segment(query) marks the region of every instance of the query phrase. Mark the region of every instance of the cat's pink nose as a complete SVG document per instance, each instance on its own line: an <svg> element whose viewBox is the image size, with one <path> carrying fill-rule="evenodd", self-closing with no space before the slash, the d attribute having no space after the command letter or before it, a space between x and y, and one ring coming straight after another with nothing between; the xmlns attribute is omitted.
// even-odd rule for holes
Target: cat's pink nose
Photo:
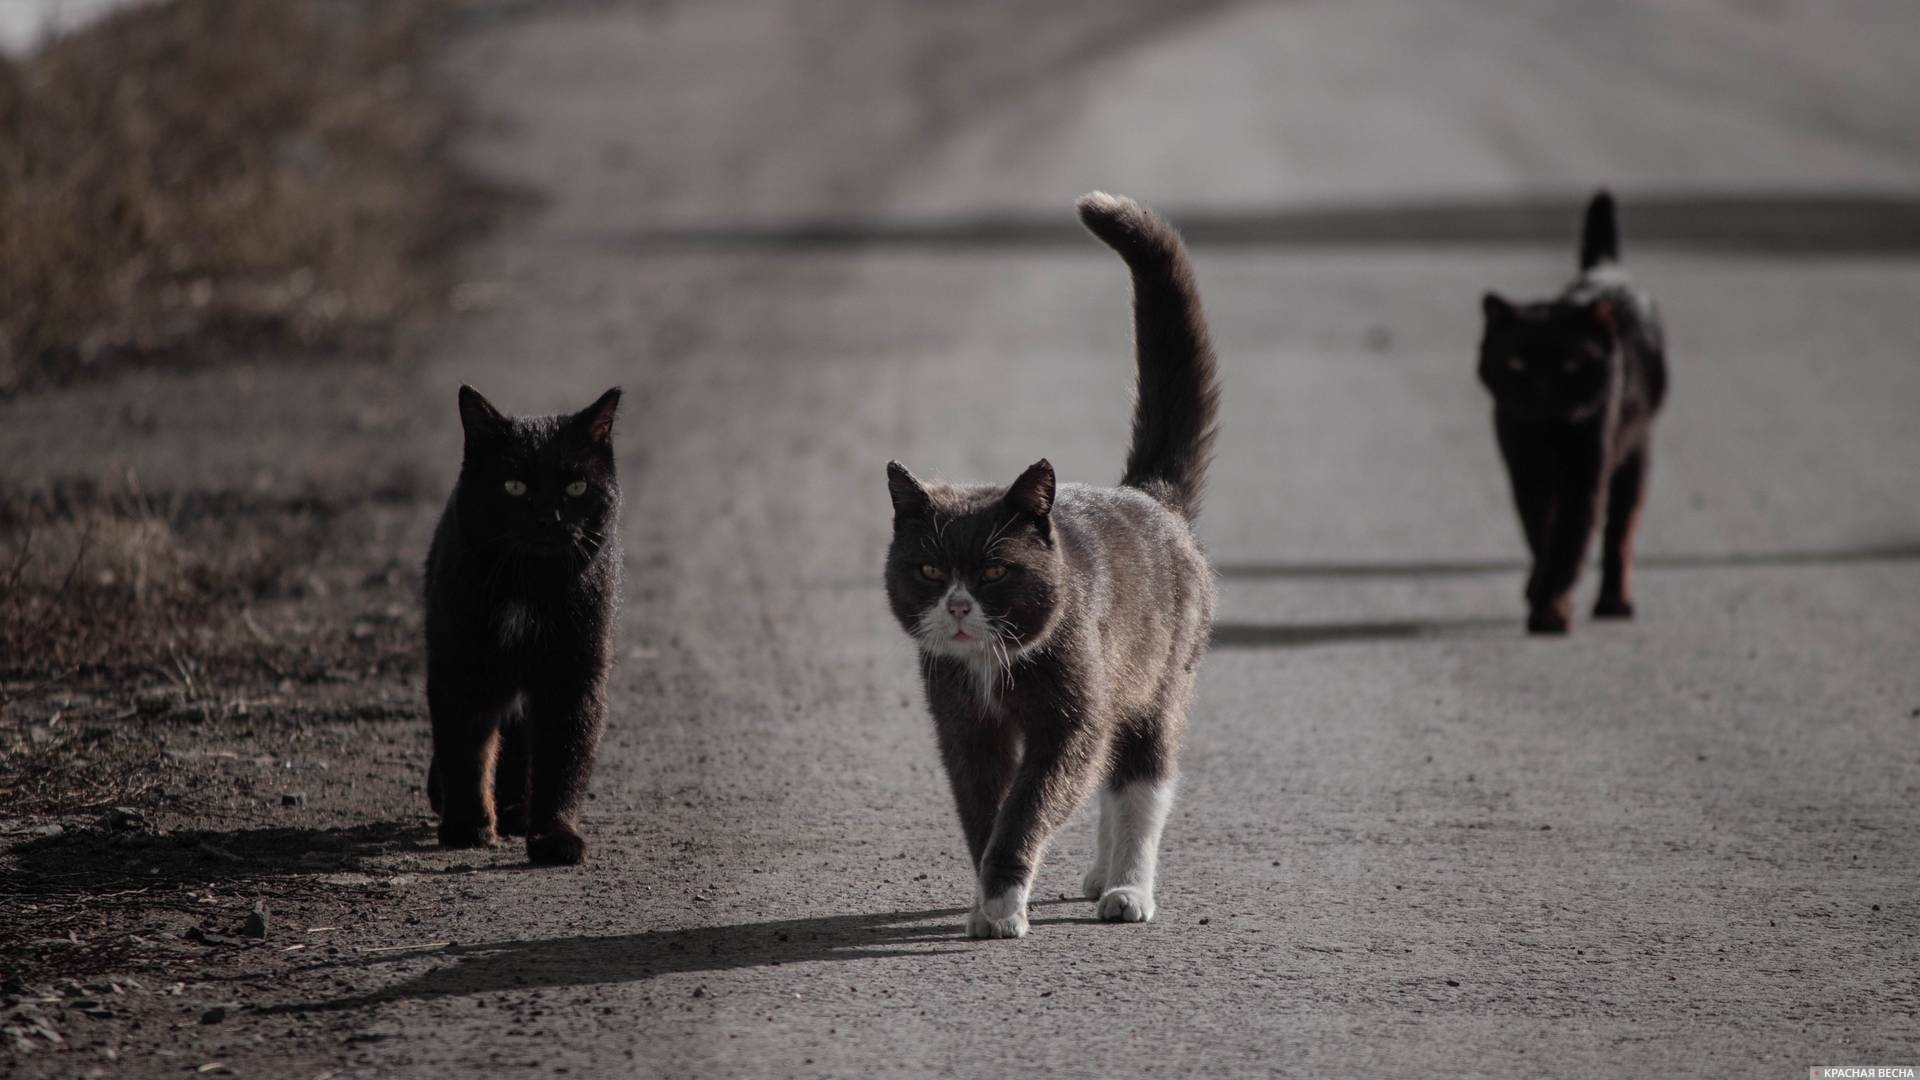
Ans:
<svg viewBox="0 0 1920 1080"><path fill-rule="evenodd" d="M973 605L970 599L955 597L948 600L945 606L949 613L957 622L963 620L971 612Z"/></svg>

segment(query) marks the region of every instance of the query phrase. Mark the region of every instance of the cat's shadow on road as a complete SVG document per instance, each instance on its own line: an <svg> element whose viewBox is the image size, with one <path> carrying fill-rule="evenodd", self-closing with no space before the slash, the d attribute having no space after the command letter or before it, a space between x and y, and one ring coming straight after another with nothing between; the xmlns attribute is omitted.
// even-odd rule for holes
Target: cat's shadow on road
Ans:
<svg viewBox="0 0 1920 1080"><path fill-rule="evenodd" d="M1212 645L1221 649L1298 648L1333 644L1521 637L1522 620L1517 616L1451 616L1428 618L1397 618L1271 623L1220 621L1214 627ZM1229 562L1215 565L1221 579L1231 582L1351 581L1449 578L1512 575L1517 582L1527 569L1527 562L1510 559L1438 559L1407 562L1365 561ZM1649 555L1636 559L1636 568L1655 572L1674 571L1842 566L1872 563L1895 564L1920 561L1920 541L1906 540L1829 549L1796 549L1726 553Z"/></svg>
<svg viewBox="0 0 1920 1080"><path fill-rule="evenodd" d="M1321 645L1468 637L1519 636L1520 619L1508 617L1466 617L1421 619L1392 619L1280 623L1271 624L1225 621L1214 624L1212 642L1215 649L1299 648Z"/></svg>
<svg viewBox="0 0 1920 1080"><path fill-rule="evenodd" d="M965 908L846 915L642 932L628 935L512 940L438 947L422 954L437 961L435 968L376 991L329 1000L278 1005L260 1011L287 1013L349 1009L403 999L429 999L508 991L639 982L665 975L780 966L784 964L932 956L992 946L964 940ZM1096 922L1086 901L1034 901L1033 926ZM378 961L360 958L315 964L311 969L367 966ZM1040 915L1042 910L1069 905L1086 908L1086 915Z"/></svg>
<svg viewBox="0 0 1920 1080"><path fill-rule="evenodd" d="M374 869L376 858L398 854L438 852L431 827L422 820L372 822L355 826L326 828L268 827L228 830L150 831L138 815L130 824L120 811L112 811L96 827L28 840L11 848L22 884L38 895L83 895L120 889L140 889L294 877Z"/></svg>

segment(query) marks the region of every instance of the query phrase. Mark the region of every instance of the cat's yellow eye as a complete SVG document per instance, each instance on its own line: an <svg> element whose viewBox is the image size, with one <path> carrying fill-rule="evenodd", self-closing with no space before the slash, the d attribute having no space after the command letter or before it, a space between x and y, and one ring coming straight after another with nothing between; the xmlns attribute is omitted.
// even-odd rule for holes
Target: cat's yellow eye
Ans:
<svg viewBox="0 0 1920 1080"><path fill-rule="evenodd" d="M525 483L519 480L506 480L503 487L510 496L522 496L527 492L527 487Z"/></svg>
<svg viewBox="0 0 1920 1080"><path fill-rule="evenodd" d="M1007 570L1007 566L995 564L985 567L980 574L983 581L991 582L998 581L1005 577Z"/></svg>
<svg viewBox="0 0 1920 1080"><path fill-rule="evenodd" d="M565 489L565 493L571 497L579 497L585 493L587 486L585 481L581 480L577 480L568 484Z"/></svg>
<svg viewBox="0 0 1920 1080"><path fill-rule="evenodd" d="M948 575L945 570L932 564L922 564L919 569L923 578L932 581L944 581Z"/></svg>

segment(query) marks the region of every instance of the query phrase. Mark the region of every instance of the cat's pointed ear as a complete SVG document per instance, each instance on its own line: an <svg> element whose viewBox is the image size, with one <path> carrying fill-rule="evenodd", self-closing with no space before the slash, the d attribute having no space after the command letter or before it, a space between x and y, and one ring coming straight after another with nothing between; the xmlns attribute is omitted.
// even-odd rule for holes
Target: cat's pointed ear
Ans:
<svg viewBox="0 0 1920 1080"><path fill-rule="evenodd" d="M613 424L622 395L621 387L614 387L607 391L591 405L574 416L572 420L584 433L588 442L596 447L609 447L611 443Z"/></svg>
<svg viewBox="0 0 1920 1080"><path fill-rule="evenodd" d="M459 389L458 396L459 411L467 441L499 435L507 425L506 418L478 392L464 383Z"/></svg>
<svg viewBox="0 0 1920 1080"><path fill-rule="evenodd" d="M1515 313L1513 305L1499 294L1492 292L1483 293L1482 304L1484 316L1489 324L1502 323L1512 319Z"/></svg>
<svg viewBox="0 0 1920 1080"><path fill-rule="evenodd" d="M897 519L911 518L923 513L931 503L926 489L910 472L906 467L897 461L890 461L887 468L889 490Z"/></svg>
<svg viewBox="0 0 1920 1080"><path fill-rule="evenodd" d="M1026 469L1008 490L1005 500L1009 505L1031 518L1044 527L1048 520L1055 497L1055 474L1049 460L1043 459Z"/></svg>

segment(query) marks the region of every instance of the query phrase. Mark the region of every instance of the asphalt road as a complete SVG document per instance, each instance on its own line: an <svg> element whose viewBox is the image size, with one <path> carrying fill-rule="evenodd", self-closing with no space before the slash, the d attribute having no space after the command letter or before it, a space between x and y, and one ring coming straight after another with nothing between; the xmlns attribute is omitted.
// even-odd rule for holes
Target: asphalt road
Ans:
<svg viewBox="0 0 1920 1080"><path fill-rule="evenodd" d="M574 408L622 382L629 590L613 713L586 822L592 862L578 871L422 876L374 921L408 915L410 940L461 943L355 968L290 973L274 994L355 1017L347 1075L1077 1075L1790 1076L1813 1064L1918 1064L1920 645L1920 261L1822 241L1819 227L1787 219L1794 250L1727 250L1667 232L1635 242L1636 195L1791 218L1794 199L1904 198L1920 177L1917 11L1897 1L1834 9L1751 2L1501 5L1497 3L1205 5L1177 18L1103 5L568 5L473 30L449 60L484 119L467 153L544 203L469 257L476 307L436 336L419 378L426 446L453 452L453 387L468 381L511 410ZM1604 181L1623 199L1627 260L1667 310L1675 391L1657 433L1636 620L1541 642L1521 633L1522 549L1473 366L1480 292L1547 293L1572 271L1574 219L1487 247L1414 235L1197 245L1195 255L1224 370L1225 426L1201 531L1222 573L1219 641L1203 672L1152 925L1100 925L1077 893L1092 838L1084 817L1063 833L1038 878L1032 935L1015 943L963 939L970 875L918 695L912 648L885 612L878 571L890 524L883 463L956 479L1007 479L1043 455L1069 480L1112 481L1123 454L1131 380L1126 276L1106 249L1001 226L1070 220L1073 196L1098 186L1221 224L1320 207L1569 204ZM937 221L970 243L872 242L890 223ZM284 467L338 468L317 446L287 451ZM662 243L676 229L728 233L726 244ZM822 240L796 226L851 222Z"/></svg>
<svg viewBox="0 0 1920 1080"><path fill-rule="evenodd" d="M1915 262L1841 252L1715 256L1672 243L1635 251L1634 194L1867 196L1910 191L1920 169L1909 62L1920 20L1897 4L1855 17L1730 3L1608 11L1569 2L1518 15L1487 4L1251 6L1138 25L1126 14L922 18L848 8L844 40L819 15L602 9L518 24L475 44L463 59L504 134L475 148L483 162L548 194L549 208L477 259L518 298L445 350L444 384L468 378L520 408L561 406L618 380L632 388L629 654L591 821L599 857L585 873L518 876L493 905L498 949L421 965L393 991L422 999L375 1060L436 1070L523 1043L483 1023L485 999L525 978L570 1059L664 1074L1553 1074L1787 1075L1811 1064L1918 1060L1914 825L1920 778L1920 445ZM1111 480L1122 455L1130 382L1125 276L1097 244L809 244L656 251L649 229L1068 216L1072 196L1094 186L1224 217L1302 206L1575 197L1602 181L1624 197L1629 260L1669 311L1676 390L1657 442L1639 621L1536 642L1520 634L1520 545L1472 365L1479 291L1546 292L1571 270L1571 240L1542 246L1223 246L1196 254L1225 370L1225 432L1202 530L1223 573L1219 646L1206 668L1165 857L1161 917L1147 928L1098 925L1080 900L1045 903L1020 943L962 941L969 876L917 696L910 647L885 615L876 571L890 523L880 467L889 457L949 478L1007 478L1043 454L1069 479ZM1084 819L1059 838L1035 895L1073 896L1091 841Z"/></svg>

